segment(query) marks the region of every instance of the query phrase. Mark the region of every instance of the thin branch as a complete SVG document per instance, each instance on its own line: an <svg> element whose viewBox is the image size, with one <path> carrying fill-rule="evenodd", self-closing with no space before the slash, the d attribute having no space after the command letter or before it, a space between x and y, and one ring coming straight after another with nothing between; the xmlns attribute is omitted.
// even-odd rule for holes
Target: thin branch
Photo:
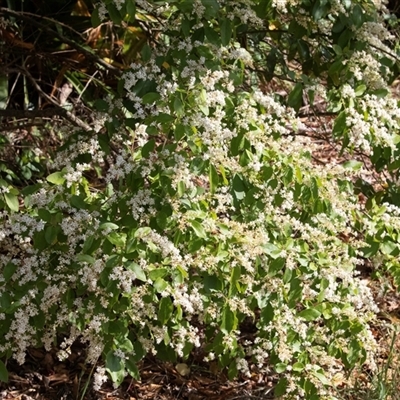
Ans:
<svg viewBox="0 0 400 400"><path fill-rule="evenodd" d="M99 64L107 69L113 71L116 75L121 75L122 73L120 69L106 62L100 57L84 47L74 41L67 38L56 31L44 25L29 15L33 15L40 20L41 17L42 16L23 12L18 12L11 10L7 8L0 7L0 14L9 15L13 16L20 19L27 21L31 24L41 29L51 35L59 39L70 46L86 56L89 59Z"/></svg>
<svg viewBox="0 0 400 400"><path fill-rule="evenodd" d="M369 43L371 47L382 52L390 57L394 58L397 62L400 62L400 58L393 52L390 52L375 45L371 43Z"/></svg>
<svg viewBox="0 0 400 400"><path fill-rule="evenodd" d="M287 81L294 83L296 83L298 82L286 76L282 75L280 75L272 74L272 77L275 78L282 80ZM249 71L253 73L256 73L265 74L267 71L263 69L253 68L248 68Z"/></svg>
<svg viewBox="0 0 400 400"><path fill-rule="evenodd" d="M88 132L93 130L90 126L70 112L63 108L59 106L54 106L56 107L51 107L40 110L20 110L12 109L0 110L0 117L11 118L25 119L46 118L52 118L57 116L62 117L68 120L75 125L83 129ZM18 125L9 128L15 129L20 128ZM3 126L0 130L3 130L8 127L3 125ZM39 124L33 124L36 126Z"/></svg>
<svg viewBox="0 0 400 400"><path fill-rule="evenodd" d="M0 117L11 118L25 119L46 118L51 118L57 116L64 116L65 110L60 107L56 108L57 107L49 107L44 109L38 110L28 110L10 109L0 110Z"/></svg>
<svg viewBox="0 0 400 400"><path fill-rule="evenodd" d="M42 15L40 15L24 11L23 13L26 15L31 17L37 19L45 20L51 22L56 25L59 25L67 29L84 39L83 35L79 32L74 29L70 26L62 22L46 16Z"/></svg>
<svg viewBox="0 0 400 400"><path fill-rule="evenodd" d="M28 70L24 69L23 71L40 95L44 98L50 103L60 110L62 116L67 119L74 124L82 128L87 131L92 131L91 127L72 113L60 106L58 102L44 92L36 81L29 72Z"/></svg>
<svg viewBox="0 0 400 400"><path fill-rule="evenodd" d="M43 123L25 123L20 125L16 125L11 123L7 124L0 124L0 132L7 132L31 128L42 126L44 127L46 125ZM11 144L2 144L2 146L7 146L15 148L31 148L31 146L19 146L9 143ZM0 110L0 112L2 111L4 110Z"/></svg>
<svg viewBox="0 0 400 400"><path fill-rule="evenodd" d="M68 120L75 125L80 127L87 131L92 131L93 129L87 124L79 118L69 111L59 105L59 103L43 91L37 82L27 70L22 68L20 69L15 69L14 67L13 71L17 71L25 75L30 81L40 95L42 97L49 103L53 105L53 107L41 110L16 110L12 109L0 110L0 116L7 117L22 118L26 118L49 117L60 116Z"/></svg>

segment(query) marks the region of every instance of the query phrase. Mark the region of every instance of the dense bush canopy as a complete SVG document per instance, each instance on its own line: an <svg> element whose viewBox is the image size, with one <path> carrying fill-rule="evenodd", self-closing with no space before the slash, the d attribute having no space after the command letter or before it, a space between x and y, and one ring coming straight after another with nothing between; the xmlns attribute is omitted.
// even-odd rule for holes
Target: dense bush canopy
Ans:
<svg viewBox="0 0 400 400"><path fill-rule="evenodd" d="M359 266L368 266L400 280L399 262L400 200L398 185L400 108L388 89L396 70L397 54L385 18L388 13L381 1L279 0L179 0L163 1L105 0L88 10L98 42L86 55L106 79L110 56L100 51L111 35L126 41L113 83L90 81L85 85L72 73L63 77L73 90L71 99L57 105L64 122L53 120L52 132L63 145L53 150L34 149L29 159L36 160L36 169L16 173L4 167L1 173L0 355L23 363L29 346L44 346L48 351L58 343L60 357L67 357L72 343L78 339L88 344L88 363L99 364L94 384L101 385L105 370L117 386L127 374L139 379L138 364L147 353L166 361L186 360L195 351L206 361L215 359L231 378L255 370L278 375L274 394L297 398L334 398L333 386L346 384L346 371L365 363L373 371L377 344L370 328L379 310ZM313 128L326 142L336 142L343 161L318 162L315 156L320 142L312 137ZM1 8L4 28L16 22L14 11ZM66 27L53 21L62 39L72 34ZM252 320L254 333L243 332L243 326ZM41 90L39 97L52 97ZM16 139L9 133L8 144Z"/></svg>

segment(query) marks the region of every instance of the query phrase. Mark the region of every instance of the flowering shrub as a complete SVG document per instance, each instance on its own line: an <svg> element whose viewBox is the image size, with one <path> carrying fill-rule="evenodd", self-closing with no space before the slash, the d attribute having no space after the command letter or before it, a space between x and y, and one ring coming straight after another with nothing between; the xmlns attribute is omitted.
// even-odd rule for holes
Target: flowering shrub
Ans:
<svg viewBox="0 0 400 400"><path fill-rule="evenodd" d="M100 388L105 370L117 386L127 374L139 379L138 363L147 353L168 361L188 358L196 347L206 360L216 359L230 378L255 370L279 375L274 394L310 399L333 398L330 388L340 381L344 384L344 372L363 362L373 369L377 345L369 327L378 311L366 280L358 276L357 266L366 262L390 270L399 282L399 257L400 208L395 195L398 176L399 107L386 88L395 59L388 42L391 38L381 21L385 9L379 2L178 0L171 1L117 0L100 3L91 17L95 25L107 19L121 25L138 11L152 15L159 32L155 40L143 47L140 59L124 71L116 96L95 101L96 125L91 133L72 129L50 166L55 171L44 180L19 191L1 180L0 334L0 353L23 364L28 346L43 346L49 351L61 336L59 357L67 357L73 342L78 339L88 344L88 363L106 362L95 377L95 387ZM300 114L305 100L312 109L317 98L322 98L327 111L334 116L332 135L347 155L362 153L378 172L387 172L388 188L379 190L365 180L365 169L361 160L322 166L312 161L315 141L298 134L305 129ZM264 88L270 79L288 80L290 93L286 98ZM254 335L243 336L244 321L252 320L257 328ZM102 185L94 185L88 172L96 170ZM368 201L359 201L361 192Z"/></svg>

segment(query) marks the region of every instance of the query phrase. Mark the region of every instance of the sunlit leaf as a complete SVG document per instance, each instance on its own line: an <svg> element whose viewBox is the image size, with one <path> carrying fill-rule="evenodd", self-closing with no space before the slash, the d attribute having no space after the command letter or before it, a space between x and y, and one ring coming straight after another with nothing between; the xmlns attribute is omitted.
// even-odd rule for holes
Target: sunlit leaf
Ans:
<svg viewBox="0 0 400 400"><path fill-rule="evenodd" d="M7 193L4 193L4 197L7 204L11 211L18 212L19 210L19 204L18 197L8 192L9 193L5 192Z"/></svg>

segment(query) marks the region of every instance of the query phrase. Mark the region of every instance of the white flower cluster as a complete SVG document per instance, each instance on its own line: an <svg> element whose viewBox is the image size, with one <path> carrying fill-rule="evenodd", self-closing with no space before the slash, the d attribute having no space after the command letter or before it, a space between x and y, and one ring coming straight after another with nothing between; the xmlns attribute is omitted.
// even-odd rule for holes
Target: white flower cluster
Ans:
<svg viewBox="0 0 400 400"><path fill-rule="evenodd" d="M184 268L183 260L178 249L174 245L167 237L161 235L153 230L149 230L147 234L140 238L145 242L150 243L158 248L162 255L163 259L170 258L173 265L179 265Z"/></svg>
<svg viewBox="0 0 400 400"><path fill-rule="evenodd" d="M298 0L274 0L272 1L272 5L279 13L286 14L288 11L288 7L295 7L299 5L300 4Z"/></svg>
<svg viewBox="0 0 400 400"><path fill-rule="evenodd" d="M134 167L130 161L131 156L127 150L123 149L119 153L114 160L110 157L108 157L108 161L110 165L108 169L107 174L105 177L105 181L108 183L119 180L127 175L132 171Z"/></svg>
<svg viewBox="0 0 400 400"><path fill-rule="evenodd" d="M85 136L80 135L73 143L68 146L66 150L57 152L56 156L49 166L53 169L56 168L60 169L64 167L66 163L66 160L68 160L67 166L71 167L72 161L76 159L79 155L86 154L90 154L92 158L92 162L102 165L104 161L105 153L102 151L99 143L96 139Z"/></svg>
<svg viewBox="0 0 400 400"><path fill-rule="evenodd" d="M386 83L383 75L381 69L388 67L383 67L375 57L371 54L364 50L360 51L355 51L348 62L349 69L353 73L356 80L365 84L372 89L378 89L386 87Z"/></svg>
<svg viewBox="0 0 400 400"><path fill-rule="evenodd" d="M108 379L105 368L98 366L96 369L95 373L93 375L93 389L94 391L98 391L101 389L102 385L108 381Z"/></svg>
<svg viewBox="0 0 400 400"><path fill-rule="evenodd" d="M396 100L387 96L383 98L379 98L374 95L365 95L362 99L358 99L359 110L353 107L346 108L346 124L350 130L350 143L356 147L361 149L370 155L372 143L395 149L400 130L400 109L397 104ZM352 93L349 89L345 89L345 95L350 98Z"/></svg>
<svg viewBox="0 0 400 400"><path fill-rule="evenodd" d="M395 58L395 54L392 53L392 49L385 44L395 39L395 36L386 28L382 22L378 22L366 21L362 26L357 32L357 36L358 40L368 43L376 50L379 51L384 52L387 57Z"/></svg>

